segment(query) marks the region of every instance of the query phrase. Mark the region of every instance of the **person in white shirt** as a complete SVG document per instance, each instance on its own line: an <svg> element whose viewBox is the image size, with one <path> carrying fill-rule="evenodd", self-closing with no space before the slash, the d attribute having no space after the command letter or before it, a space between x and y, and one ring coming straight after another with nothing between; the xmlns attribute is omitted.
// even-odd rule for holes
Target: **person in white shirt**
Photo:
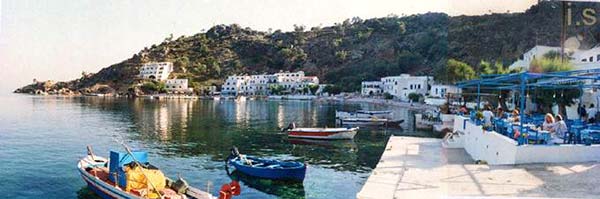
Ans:
<svg viewBox="0 0 600 199"><path fill-rule="evenodd" d="M492 119L494 118L494 114L490 109L489 107L486 107L484 111L482 113L484 120L484 124L487 126L491 126L492 124Z"/></svg>
<svg viewBox="0 0 600 199"><path fill-rule="evenodd" d="M551 142L550 140L549 144L559 144L564 142L563 138L565 137L567 132L568 132L568 128L563 118L560 114L557 114L556 117L556 122L555 122L551 132Z"/></svg>
<svg viewBox="0 0 600 199"><path fill-rule="evenodd" d="M598 111L597 110L595 106L594 108L594 104L591 104L588 110L587 109L588 121L590 123L594 123L596 122L595 115L596 115Z"/></svg>

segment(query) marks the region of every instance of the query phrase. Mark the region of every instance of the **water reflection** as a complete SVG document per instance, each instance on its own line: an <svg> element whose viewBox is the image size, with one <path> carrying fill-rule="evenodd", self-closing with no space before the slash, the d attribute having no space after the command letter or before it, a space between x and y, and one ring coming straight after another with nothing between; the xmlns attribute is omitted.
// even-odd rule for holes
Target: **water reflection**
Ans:
<svg viewBox="0 0 600 199"><path fill-rule="evenodd" d="M241 182L246 186L260 191L269 194L274 195L280 198L288 198L301 199L306 197L304 186L302 182L290 181L284 181L265 179L253 177L242 173L235 170L229 174L230 178Z"/></svg>
<svg viewBox="0 0 600 199"><path fill-rule="evenodd" d="M349 111L361 109L374 110L390 109L389 107L368 105L355 105L301 101L276 101L254 100L241 101L227 100L214 101L210 100L154 100L140 99L80 98L81 107L98 109L128 123L122 136L143 146L143 148L153 150L162 157L180 162L198 160L202 164L193 164L194 172L201 176L205 174L227 176L224 170L224 161L232 146L237 146L242 153L274 159L303 161L310 165L303 185L267 182L237 175L247 187L251 193L241 198L265 198L264 195L252 195L254 190L284 198L301 198L329 193L339 189L348 191L333 198L346 198L355 196L368 174L376 165L388 139L391 134L402 135L408 132L392 129L361 129L353 141L327 141L296 139L290 139L279 129L293 122L304 127L335 127L335 110ZM408 111L400 109L392 109L395 117L401 118L407 115ZM428 136L421 132L409 132L422 136ZM218 179L217 183L227 183L222 179ZM164 169L172 169L169 165Z"/></svg>
<svg viewBox="0 0 600 199"><path fill-rule="evenodd" d="M83 187L77 191L77 198L80 199L103 199L98 195L92 190L89 187L85 186Z"/></svg>

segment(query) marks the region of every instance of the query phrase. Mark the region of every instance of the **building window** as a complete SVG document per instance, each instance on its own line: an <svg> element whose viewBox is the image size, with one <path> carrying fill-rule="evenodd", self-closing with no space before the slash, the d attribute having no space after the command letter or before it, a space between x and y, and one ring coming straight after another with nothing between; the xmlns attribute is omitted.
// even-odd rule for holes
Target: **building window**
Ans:
<svg viewBox="0 0 600 199"><path fill-rule="evenodd" d="M590 57L589 58L589 62L593 62L593 56L592 56Z"/></svg>

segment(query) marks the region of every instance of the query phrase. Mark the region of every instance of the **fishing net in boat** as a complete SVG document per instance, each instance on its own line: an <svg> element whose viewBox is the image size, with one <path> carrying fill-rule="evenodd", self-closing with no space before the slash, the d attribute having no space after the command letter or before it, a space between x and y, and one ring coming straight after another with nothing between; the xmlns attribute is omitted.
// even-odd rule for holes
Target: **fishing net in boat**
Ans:
<svg viewBox="0 0 600 199"><path fill-rule="evenodd" d="M160 170L156 169L143 169L138 166L126 166L125 168L126 176L127 180L126 191L146 189L148 190L146 197L151 198L158 198L159 196L158 192L164 189L166 185L166 179L164 175ZM157 190L153 190L153 184L156 189Z"/></svg>

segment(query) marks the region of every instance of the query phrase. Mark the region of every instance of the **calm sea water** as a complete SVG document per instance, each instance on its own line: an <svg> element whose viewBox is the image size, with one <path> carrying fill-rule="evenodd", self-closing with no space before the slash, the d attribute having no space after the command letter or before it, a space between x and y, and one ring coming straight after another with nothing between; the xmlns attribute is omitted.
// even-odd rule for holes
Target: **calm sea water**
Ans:
<svg viewBox="0 0 600 199"><path fill-rule="evenodd" d="M151 162L163 170L167 176L174 177L180 174L192 185L217 195L219 186L236 178L242 182L242 195L235 198L354 198L377 163L391 134L423 136L430 136L426 133L411 131L407 121L404 130L361 129L353 141L319 141L290 139L278 130L293 121L300 126L313 127L334 126L335 110L382 109L387 107L367 105L347 105L302 101L279 101L249 100L244 102L201 100L174 100L162 101L138 99L41 97L20 95L0 96L0 192L4 198L95 198L85 186L76 169L76 162L86 154L85 145L92 145L96 155L107 156L110 149L122 149L115 140L123 141L132 147L149 151ZM284 160L306 161L309 165L304 183L294 183L257 179L235 173L228 175L225 169L224 159L232 146L237 146L242 153ZM394 109L395 117L407 117L408 110Z"/></svg>

